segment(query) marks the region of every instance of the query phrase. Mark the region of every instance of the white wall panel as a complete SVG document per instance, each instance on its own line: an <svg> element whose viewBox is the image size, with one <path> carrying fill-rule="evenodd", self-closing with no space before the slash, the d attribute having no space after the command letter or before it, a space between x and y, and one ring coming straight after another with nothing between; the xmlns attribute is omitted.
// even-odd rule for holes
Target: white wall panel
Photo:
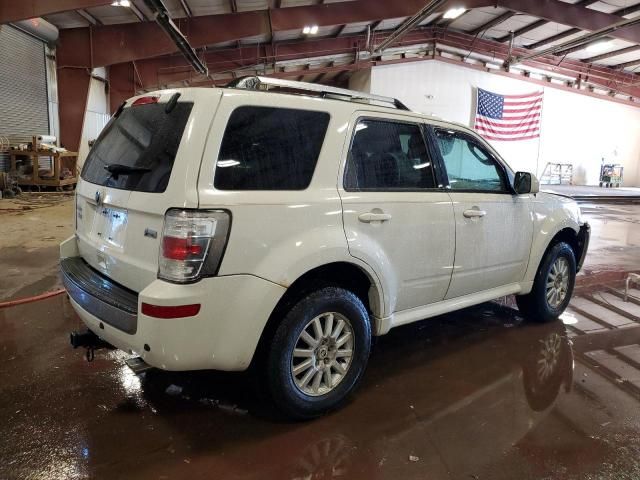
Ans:
<svg viewBox="0 0 640 480"><path fill-rule="evenodd" d="M570 163L574 165L574 180L576 184L597 185L602 157L609 163L621 163L625 168L625 186L640 186L640 108L633 107L553 88L545 88L545 97L542 118L541 139L515 142L491 142L515 170L529 170L540 176L547 162L560 163ZM475 87L480 87L501 94L521 94L539 90L544 87L532 83L436 61L427 61L375 67L371 70L370 89L372 93L397 97L413 110L469 125L473 122L475 103ZM358 78L357 87L365 87L368 83L362 78Z"/></svg>
<svg viewBox="0 0 640 480"><path fill-rule="evenodd" d="M59 117L59 105L58 94L57 73L55 57L55 49L45 45L45 51L47 83L48 110L49 114L49 133L57 138L58 140L57 144L59 145L60 132Z"/></svg>
<svg viewBox="0 0 640 480"><path fill-rule="evenodd" d="M91 78L90 83L89 92L80 146L78 154L78 169L80 169L89 152L89 147L88 142L97 138L104 127L108 123L110 116L108 112L108 98L105 87L105 83L99 79ZM104 68L94 69L93 74L102 78L106 78L106 72Z"/></svg>
<svg viewBox="0 0 640 480"><path fill-rule="evenodd" d="M371 92L371 69L365 70L359 70L353 73L349 79L349 89L365 92Z"/></svg>

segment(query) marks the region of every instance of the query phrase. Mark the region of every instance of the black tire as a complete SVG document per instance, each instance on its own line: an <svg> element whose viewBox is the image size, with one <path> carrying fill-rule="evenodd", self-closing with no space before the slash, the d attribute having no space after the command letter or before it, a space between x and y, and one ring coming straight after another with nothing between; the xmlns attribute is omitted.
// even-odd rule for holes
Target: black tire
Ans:
<svg viewBox="0 0 640 480"><path fill-rule="evenodd" d="M565 242L559 242L552 246L547 252L540 265L534 281L533 290L527 295L516 296L516 302L520 311L524 315L527 320L544 323L556 320L564 311L569 304L575 283L576 271L576 262L574 253L571 247ZM568 283L565 297L561 303L555 307L550 304L547 298L547 294L546 285L549 274L553 265L559 257L565 258L568 263Z"/></svg>
<svg viewBox="0 0 640 480"><path fill-rule="evenodd" d="M266 355L264 378L267 382L267 388L277 408L289 418L299 420L311 419L333 410L342 404L353 391L364 373L371 348L371 328L368 313L362 301L350 291L336 287L324 287L312 292L299 300L286 314L276 330ZM347 319L353 333L353 344L350 364L341 380L327 393L315 396L306 394L295 383L292 368L293 352L303 331L315 318L329 312L334 312Z"/></svg>

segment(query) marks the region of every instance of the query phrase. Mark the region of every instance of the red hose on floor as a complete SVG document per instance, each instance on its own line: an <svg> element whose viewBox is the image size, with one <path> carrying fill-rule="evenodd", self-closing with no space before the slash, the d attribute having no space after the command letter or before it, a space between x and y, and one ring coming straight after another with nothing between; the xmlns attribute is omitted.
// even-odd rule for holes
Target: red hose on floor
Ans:
<svg viewBox="0 0 640 480"><path fill-rule="evenodd" d="M2 302L0 302L0 309L19 305L41 300L55 296L59 295L66 292L65 288L64 289L57 290L30 297Z"/></svg>

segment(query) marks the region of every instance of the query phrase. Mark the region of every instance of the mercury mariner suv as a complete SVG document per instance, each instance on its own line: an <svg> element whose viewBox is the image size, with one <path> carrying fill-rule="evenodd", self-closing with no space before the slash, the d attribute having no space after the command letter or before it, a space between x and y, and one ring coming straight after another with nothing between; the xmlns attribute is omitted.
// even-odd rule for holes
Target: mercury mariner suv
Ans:
<svg viewBox="0 0 640 480"><path fill-rule="evenodd" d="M74 343L92 346L86 335L138 356L145 365L173 371L208 369L239 371L256 368L275 403L290 417L311 418L337 407L357 385L366 368L373 335L383 335L395 327L512 294L526 319L542 322L553 321L566 309L588 246L589 230L574 200L541 192L533 174L513 171L491 146L469 128L409 111L399 100L317 85L248 76L227 87L165 90L134 97L120 107L89 153L76 190L76 234L61 245L61 272L73 307L89 330Z"/></svg>

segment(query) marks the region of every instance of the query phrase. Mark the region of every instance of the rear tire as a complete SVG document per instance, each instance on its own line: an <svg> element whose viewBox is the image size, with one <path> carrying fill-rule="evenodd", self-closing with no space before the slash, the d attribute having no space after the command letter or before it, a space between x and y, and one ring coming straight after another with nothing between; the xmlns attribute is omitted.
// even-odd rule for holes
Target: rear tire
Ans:
<svg viewBox="0 0 640 480"><path fill-rule="evenodd" d="M532 291L526 295L516 296L516 302L521 313L529 320L542 323L556 320L564 311L568 305L575 285L576 269L575 256L570 246L564 242L559 242L550 248L542 261L535 278Z"/></svg>
<svg viewBox="0 0 640 480"><path fill-rule="evenodd" d="M290 418L299 420L314 418L340 406L355 388L365 370L371 347L371 330L368 313L361 300L350 291L336 287L325 287L311 293L299 300L285 316L275 333L266 356L264 376L271 396L277 408Z"/></svg>

